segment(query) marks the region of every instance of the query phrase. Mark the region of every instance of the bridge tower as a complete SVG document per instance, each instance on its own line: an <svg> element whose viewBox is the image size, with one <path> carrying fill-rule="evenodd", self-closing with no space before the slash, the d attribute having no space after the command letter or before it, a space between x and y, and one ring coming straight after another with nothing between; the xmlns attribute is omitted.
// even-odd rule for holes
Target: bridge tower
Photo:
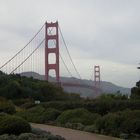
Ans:
<svg viewBox="0 0 140 140"><path fill-rule="evenodd" d="M59 69L59 41L58 26L58 22L52 23L53 22L49 23L46 22L45 25L45 78L48 82L49 78L49 71L51 70L55 70L56 80L56 82L60 82ZM56 58L56 62L54 64L49 62L49 54L51 54L51 53L55 54ZM53 47L52 48L52 44L50 44L50 42L53 43ZM51 31L54 30L54 31L52 34Z"/></svg>
<svg viewBox="0 0 140 140"><path fill-rule="evenodd" d="M96 89L95 90L97 95L100 94L101 90L100 87L101 89L100 85L101 87L100 83L101 85L100 78L100 66L94 66L94 77L95 87Z"/></svg>

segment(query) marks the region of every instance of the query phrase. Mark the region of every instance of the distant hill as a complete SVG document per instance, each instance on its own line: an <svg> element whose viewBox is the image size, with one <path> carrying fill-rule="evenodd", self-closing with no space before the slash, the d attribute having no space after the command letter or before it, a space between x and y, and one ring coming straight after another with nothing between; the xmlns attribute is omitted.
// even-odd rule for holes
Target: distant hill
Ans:
<svg viewBox="0 0 140 140"><path fill-rule="evenodd" d="M119 92L123 94L127 94L130 95L130 88L126 88L119 86L116 85L112 83L104 81L102 81L101 84L102 92L105 93L115 93ZM81 96L86 97L94 97L95 95L94 91L90 89L77 87L63 87L65 91L69 92L70 93L79 93ZM83 79L83 80L72 77L61 77L61 82L74 83L84 84L92 86L93 84L94 86L94 81ZM36 78L34 79L44 80L45 80L45 79L44 75L41 75L37 73L33 72L25 72L20 74L23 76L30 77ZM49 77L49 80L53 82L55 82L55 78L51 77Z"/></svg>

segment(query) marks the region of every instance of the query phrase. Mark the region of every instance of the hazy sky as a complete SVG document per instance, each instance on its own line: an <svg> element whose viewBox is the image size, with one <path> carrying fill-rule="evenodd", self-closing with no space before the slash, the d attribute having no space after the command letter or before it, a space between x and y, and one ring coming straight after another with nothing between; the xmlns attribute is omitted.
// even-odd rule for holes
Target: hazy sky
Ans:
<svg viewBox="0 0 140 140"><path fill-rule="evenodd" d="M15 53L25 45L28 41L43 24L47 21L49 22L58 20L62 30L69 49L74 62L79 72L83 78L89 79L93 70L94 65L101 65L101 79L104 81L108 81L126 87L132 87L139 78L140 76L140 72L136 68L140 60L140 0L0 0L0 47L1 65L3 62L5 57L7 59Z"/></svg>

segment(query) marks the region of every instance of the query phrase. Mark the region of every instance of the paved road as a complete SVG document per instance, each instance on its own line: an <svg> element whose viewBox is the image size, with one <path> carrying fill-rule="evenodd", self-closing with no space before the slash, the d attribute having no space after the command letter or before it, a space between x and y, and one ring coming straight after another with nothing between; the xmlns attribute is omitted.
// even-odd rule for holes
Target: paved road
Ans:
<svg viewBox="0 0 140 140"><path fill-rule="evenodd" d="M106 136L100 135L95 134L81 131L77 130L74 130L66 128L59 127L47 125L39 124L31 124L33 127L43 129L41 130L45 130L51 132L52 134L59 135L63 137L67 140L121 140L116 138Z"/></svg>

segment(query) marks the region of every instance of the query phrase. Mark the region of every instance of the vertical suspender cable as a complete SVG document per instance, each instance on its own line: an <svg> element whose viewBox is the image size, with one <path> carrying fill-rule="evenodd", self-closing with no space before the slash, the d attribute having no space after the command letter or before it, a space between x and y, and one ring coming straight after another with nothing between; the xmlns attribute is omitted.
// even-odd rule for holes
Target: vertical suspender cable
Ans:
<svg viewBox="0 0 140 140"><path fill-rule="evenodd" d="M5 66L11 61L19 54L30 44L39 33L43 28L45 24L39 29L39 30L28 43L19 51L10 59L0 67L0 69L1 69Z"/></svg>
<svg viewBox="0 0 140 140"><path fill-rule="evenodd" d="M74 63L70 54L66 43L64 37L60 28L60 27L59 25L59 30L64 44L67 52L71 61L72 65L73 65L76 72L80 79L82 79L81 76L78 71Z"/></svg>

